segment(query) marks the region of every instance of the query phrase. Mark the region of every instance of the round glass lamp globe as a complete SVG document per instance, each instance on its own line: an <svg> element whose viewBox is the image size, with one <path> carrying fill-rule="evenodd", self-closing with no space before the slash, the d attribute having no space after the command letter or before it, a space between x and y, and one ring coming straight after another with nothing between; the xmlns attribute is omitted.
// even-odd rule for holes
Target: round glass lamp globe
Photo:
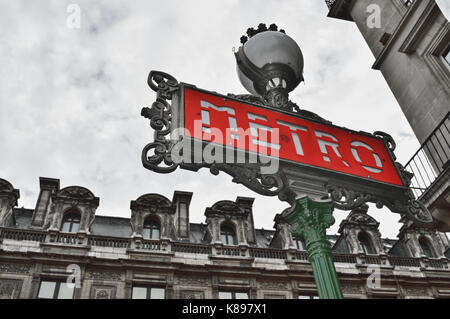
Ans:
<svg viewBox="0 0 450 319"><path fill-rule="evenodd" d="M286 79L289 83L286 85L291 88L290 92L298 85L303 78L303 71L304 63L302 51L296 42L286 34L275 31L266 31L255 35L246 42L243 47L243 50L250 62L260 69L263 69L269 65L274 64L282 64L289 67L293 72L295 79ZM260 79L250 79L242 72L238 65L237 70L238 76L242 84L250 93L258 96L259 95L254 87L254 82Z"/></svg>

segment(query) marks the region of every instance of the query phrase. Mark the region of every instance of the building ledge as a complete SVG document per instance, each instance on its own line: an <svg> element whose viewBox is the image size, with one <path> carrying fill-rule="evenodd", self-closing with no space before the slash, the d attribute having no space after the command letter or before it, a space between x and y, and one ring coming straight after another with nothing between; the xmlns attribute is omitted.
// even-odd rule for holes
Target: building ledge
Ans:
<svg viewBox="0 0 450 319"><path fill-rule="evenodd" d="M354 21L350 14L352 8L355 2L355 0L335 0L334 3L330 2L327 2L328 5L331 6L329 13L327 16L333 18L335 18L348 21Z"/></svg>

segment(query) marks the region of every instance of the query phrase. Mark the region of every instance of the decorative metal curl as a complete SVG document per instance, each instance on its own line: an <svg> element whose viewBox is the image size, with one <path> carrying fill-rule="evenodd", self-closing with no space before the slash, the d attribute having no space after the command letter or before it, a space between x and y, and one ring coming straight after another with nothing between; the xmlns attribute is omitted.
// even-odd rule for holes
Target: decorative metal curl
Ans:
<svg viewBox="0 0 450 319"><path fill-rule="evenodd" d="M154 141L145 146L142 152L142 162L145 168L160 173L170 173L176 170L180 166L172 161L171 152L174 145L172 141L166 137L171 131L172 112L171 105L166 101L172 99L172 94L179 89L179 82L172 76L163 72L151 71L148 79L148 83L151 89L157 92L157 100L153 103L151 108L146 107L141 110L141 115L150 120L150 126L155 130ZM153 149L153 155L148 155ZM160 167L163 162L166 166Z"/></svg>
<svg viewBox="0 0 450 319"><path fill-rule="evenodd" d="M395 156L394 152L396 148L396 144L394 140L390 134L381 131L377 131L372 134L377 137L381 137L383 141L387 148L390 155L394 161L396 160L396 156Z"/></svg>
<svg viewBox="0 0 450 319"><path fill-rule="evenodd" d="M336 208L342 210L350 210L355 209L368 202L372 199L372 195L363 193L363 192L347 189L346 188L329 185L327 187L328 194L329 193L335 207Z"/></svg>
<svg viewBox="0 0 450 319"><path fill-rule="evenodd" d="M405 186L409 187L411 185L412 179L414 176L414 174L410 172L406 171L402 164L395 162L395 165Z"/></svg>
<svg viewBox="0 0 450 319"><path fill-rule="evenodd" d="M287 106L281 109L289 112L297 116L299 115L305 118L320 122L326 124L332 124L332 122L324 119L315 113L302 109L295 103L289 100ZM237 95L229 93L227 96L241 101L258 105L272 108L278 110L281 108L278 108L271 103L260 97L248 94Z"/></svg>
<svg viewBox="0 0 450 319"><path fill-rule="evenodd" d="M433 221L432 215L430 213L423 203L417 200L411 200L408 205L406 214L409 219L414 221L416 224L423 225L428 225L432 223Z"/></svg>
<svg viewBox="0 0 450 319"><path fill-rule="evenodd" d="M150 170L154 171L158 173L170 173L176 170L179 165L173 162L171 156L171 150L173 146L170 141L164 142L155 142L147 144L144 148L142 152L142 162L144 167ZM154 155L148 156L148 153L152 150L154 151ZM163 161L166 167L161 167L160 165Z"/></svg>
<svg viewBox="0 0 450 319"><path fill-rule="evenodd" d="M277 175L266 175L260 173L261 165L254 165L250 166L249 164L244 165L221 163L215 163L210 166L210 172L214 175L218 175L221 170L233 177L233 183L241 184L262 195L269 196L275 196L279 194L283 188L283 180Z"/></svg>
<svg viewBox="0 0 450 319"><path fill-rule="evenodd" d="M152 90L156 92L159 98L170 100L172 99L172 94L178 90L179 84L177 80L172 76L166 73L159 71L151 71L148 77L148 84Z"/></svg>

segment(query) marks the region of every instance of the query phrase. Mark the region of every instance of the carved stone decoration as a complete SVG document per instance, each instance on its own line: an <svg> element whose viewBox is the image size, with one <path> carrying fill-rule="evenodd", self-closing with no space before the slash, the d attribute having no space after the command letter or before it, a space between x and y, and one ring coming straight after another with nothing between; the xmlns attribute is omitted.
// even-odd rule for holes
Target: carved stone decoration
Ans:
<svg viewBox="0 0 450 319"><path fill-rule="evenodd" d="M0 179L0 226L5 226L13 212L13 207L17 205L17 201L20 196L20 192L12 186L13 185L4 179Z"/></svg>
<svg viewBox="0 0 450 319"><path fill-rule="evenodd" d="M1 264L0 265L0 273L14 273L25 274L30 272L31 266L32 265L22 264L15 264L7 263L3 263Z"/></svg>
<svg viewBox="0 0 450 319"><path fill-rule="evenodd" d="M0 279L0 299L17 299L19 298L23 280L2 279Z"/></svg>
<svg viewBox="0 0 450 319"><path fill-rule="evenodd" d="M59 193L58 191L58 196L60 197L64 197L72 199L86 199L91 200L95 198L95 197L92 192L87 189L83 187L76 186L72 186L62 189Z"/></svg>
<svg viewBox="0 0 450 319"><path fill-rule="evenodd" d="M10 192L14 190L14 187L7 181L3 179L0 179L0 191L3 192Z"/></svg>
<svg viewBox="0 0 450 319"><path fill-rule="evenodd" d="M91 299L114 299L116 298L115 293L116 295L116 287L114 286L93 286L91 290Z"/></svg>
<svg viewBox="0 0 450 319"><path fill-rule="evenodd" d="M275 227L281 238L281 248L284 249L296 249L296 247L293 241L293 239L291 227L282 216L282 215L278 214L275 218Z"/></svg>
<svg viewBox="0 0 450 319"><path fill-rule="evenodd" d="M234 202L226 200L225 200L215 203L211 208L211 210L217 211L217 212L226 214L233 213L243 213L242 209Z"/></svg>
<svg viewBox="0 0 450 319"><path fill-rule="evenodd" d="M273 280L275 281L261 281L260 283L260 287L261 289L276 290L286 290L287 286L287 282L277 281Z"/></svg>
<svg viewBox="0 0 450 319"><path fill-rule="evenodd" d="M206 278L186 277L178 277L175 279L175 283L178 285L200 286L210 285L210 279Z"/></svg>
<svg viewBox="0 0 450 319"><path fill-rule="evenodd" d="M379 224L374 218L368 215L364 214L351 214L353 215L349 216L348 221L362 225L373 226L377 227Z"/></svg>
<svg viewBox="0 0 450 319"><path fill-rule="evenodd" d="M360 295L362 292L361 286L357 284L343 284L342 287L343 293L346 294L351 294Z"/></svg>
<svg viewBox="0 0 450 319"><path fill-rule="evenodd" d="M118 272L106 271L91 271L87 273L87 278L90 279L98 280L111 281L121 281L122 279L122 273Z"/></svg>
<svg viewBox="0 0 450 319"><path fill-rule="evenodd" d="M429 293L428 289L427 287L415 286L406 286L402 287L405 294L405 295L414 296L419 296L426 297L430 296Z"/></svg>
<svg viewBox="0 0 450 319"><path fill-rule="evenodd" d="M202 291L184 290L183 289L180 293L181 300L182 299L204 299L204 292Z"/></svg>

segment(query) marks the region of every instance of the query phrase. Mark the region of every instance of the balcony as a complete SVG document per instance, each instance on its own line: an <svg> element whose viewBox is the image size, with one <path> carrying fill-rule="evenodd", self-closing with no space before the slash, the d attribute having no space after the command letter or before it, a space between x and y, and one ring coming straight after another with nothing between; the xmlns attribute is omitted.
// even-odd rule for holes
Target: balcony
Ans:
<svg viewBox="0 0 450 319"><path fill-rule="evenodd" d="M424 203L438 222L438 226L441 231L450 231L450 111L437 126L430 136L426 139L419 149L412 157L405 166L406 170L414 174L411 183L411 187L416 197Z"/></svg>
<svg viewBox="0 0 450 319"><path fill-rule="evenodd" d="M122 257L139 251L143 253L162 254L172 256L181 255L187 258L190 253L194 259L198 255L204 255L204 261L211 257L218 258L239 259L243 258L257 261L278 263L283 260L286 264L299 263L310 264L306 251L298 250L287 250L271 248L264 248L200 244L194 243L184 243L171 241L167 244L164 240L145 240L139 239L140 244L136 245L135 238L119 238L102 236L74 234L60 233L53 235L46 231L9 228L0 227L0 244L9 246L8 251L12 251L11 246L23 246L26 241L34 248L34 254L39 246L45 247L49 246L63 248L63 251L73 249L91 250L98 252L102 249L111 252L115 251ZM386 255L345 254L333 253L333 259L336 264L357 266L366 265L377 265L396 268L418 268L449 271L450 267L450 261L446 258L410 258Z"/></svg>

